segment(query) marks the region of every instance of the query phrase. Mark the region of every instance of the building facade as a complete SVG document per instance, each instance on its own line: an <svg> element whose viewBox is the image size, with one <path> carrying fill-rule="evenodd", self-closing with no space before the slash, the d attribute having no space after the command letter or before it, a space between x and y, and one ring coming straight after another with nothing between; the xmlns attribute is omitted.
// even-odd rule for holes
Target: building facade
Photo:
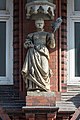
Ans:
<svg viewBox="0 0 80 120"><path fill-rule="evenodd" d="M58 17L62 16L62 23L60 27L56 32L55 34L56 46L54 49L49 49L50 55L50 59L49 63L51 70L52 68L53 75L50 80L50 85L51 85L50 89L55 95L52 99L53 102L54 100L55 105L53 105L56 112L52 109L52 112L48 115L50 108L46 109L44 105L44 110L41 109L41 114L38 107L33 115L30 110L34 111L34 110L33 106L28 112L22 108L25 106L30 104L27 103L30 102L26 98L27 94L26 93L26 86L23 80L21 73L22 68L26 53L27 52L23 45L27 35L30 33L35 31L35 29L34 20L32 20L26 19L26 11L25 6L28 1L29 3L29 0L0 0L0 56L1 54L0 61L0 119L3 120L27 120L41 120L39 119L48 120L79 120L79 116L80 112L79 108L80 104L79 100L80 82L80 77L79 56L80 52L79 54L80 45L79 47L80 37L79 31L80 29L80 1L78 0L50 0L48 1L56 5L56 8L54 12L54 17L53 21L55 21ZM52 21L45 20L45 25L44 29L49 32L51 31L50 25ZM30 100L34 98L29 99ZM38 114L37 112L38 109Z"/></svg>

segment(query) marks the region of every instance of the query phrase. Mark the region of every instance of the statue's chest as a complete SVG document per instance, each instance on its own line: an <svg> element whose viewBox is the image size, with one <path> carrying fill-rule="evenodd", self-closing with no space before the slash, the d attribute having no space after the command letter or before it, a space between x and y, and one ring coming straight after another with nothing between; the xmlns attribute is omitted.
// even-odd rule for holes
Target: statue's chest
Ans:
<svg viewBox="0 0 80 120"><path fill-rule="evenodd" d="M35 34L34 34L33 38L34 44L44 44L45 46L46 42L46 34L44 33L37 33Z"/></svg>

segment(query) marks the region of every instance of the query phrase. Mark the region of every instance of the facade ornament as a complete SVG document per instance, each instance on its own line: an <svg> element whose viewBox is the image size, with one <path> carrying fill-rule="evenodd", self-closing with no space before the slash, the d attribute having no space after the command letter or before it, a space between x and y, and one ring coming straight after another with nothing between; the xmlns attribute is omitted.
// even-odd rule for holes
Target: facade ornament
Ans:
<svg viewBox="0 0 80 120"><path fill-rule="evenodd" d="M52 27L53 31L52 32L48 32L44 31L44 20L49 20L53 19L54 15L54 13L55 5L51 3L47 0L33 0L33 1L26 4L27 14L26 12L27 19L34 20L35 20L36 32L35 32L28 34L26 39L24 43L24 46L27 50L26 58L25 59L22 70L22 74L24 81L25 81L27 90L35 90L46 91L50 91L50 83L51 71L49 67L49 52L48 48L54 48L55 46L54 32L58 29L62 21L61 20L63 19L59 18L55 21L57 22L52 23Z"/></svg>
<svg viewBox="0 0 80 120"><path fill-rule="evenodd" d="M44 31L43 26L44 28L44 20L39 18L40 19L35 20L35 25L37 29L37 31L33 33L28 34L28 35L25 41L24 46L27 50L27 52L24 64L23 65L22 72L23 78L27 86L26 85L27 89L28 90L32 90L30 89L45 91L50 91L50 78L51 74L50 70L51 71L49 67L49 52L48 48L54 48L55 46L54 32L58 29L62 21L61 17L60 19L59 17L53 25L52 23L53 32L48 32ZM29 85L31 85L31 81L35 86L36 87L30 88L33 87Z"/></svg>
<svg viewBox="0 0 80 120"><path fill-rule="evenodd" d="M44 10L42 6L39 6L39 9L37 10L37 14L40 13L44 13Z"/></svg>
<svg viewBox="0 0 80 120"><path fill-rule="evenodd" d="M48 15L52 16L52 12L50 6L47 11L48 11Z"/></svg>
<svg viewBox="0 0 80 120"><path fill-rule="evenodd" d="M33 7L31 7L29 13L31 17L32 13L33 15L35 11Z"/></svg>
<svg viewBox="0 0 80 120"><path fill-rule="evenodd" d="M25 10L26 8L26 18L29 19L35 20L40 17L41 19L41 17L45 20L53 20L54 18L54 11L56 7L55 4L54 4L51 2L47 0L29 0L27 4L26 5Z"/></svg>

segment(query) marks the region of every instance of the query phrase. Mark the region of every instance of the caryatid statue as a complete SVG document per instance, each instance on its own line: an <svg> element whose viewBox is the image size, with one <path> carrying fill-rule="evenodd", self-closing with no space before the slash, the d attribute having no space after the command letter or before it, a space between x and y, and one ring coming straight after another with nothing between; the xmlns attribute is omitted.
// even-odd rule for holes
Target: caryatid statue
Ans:
<svg viewBox="0 0 80 120"><path fill-rule="evenodd" d="M48 48L54 48L55 46L54 31L50 33L51 32L45 32L43 28L44 26L44 20L42 19L37 19L39 20L35 20L35 25L37 29L37 31L33 33L28 34L26 40L24 44L24 46L27 50L27 52L25 60L23 65L22 72L23 78L26 84L27 84L27 81L31 81L37 85L36 89L39 89L45 91L49 91L50 89L50 74L49 61L50 57L49 56L49 52ZM58 25L53 23L52 26L52 28L53 26L55 30L56 28L57 27L58 27ZM59 24L62 21L57 20ZM56 21L55 23L57 23ZM57 25L56 27L55 25L56 25Z"/></svg>

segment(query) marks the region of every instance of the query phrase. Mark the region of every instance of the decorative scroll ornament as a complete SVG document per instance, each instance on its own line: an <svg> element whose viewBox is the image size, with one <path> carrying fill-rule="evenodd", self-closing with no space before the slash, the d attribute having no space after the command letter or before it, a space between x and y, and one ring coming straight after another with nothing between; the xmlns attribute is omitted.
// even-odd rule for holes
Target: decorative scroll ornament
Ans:
<svg viewBox="0 0 80 120"><path fill-rule="evenodd" d="M56 5L50 2L47 1L49 0L42 0L44 1L40 0L34 0L26 4L26 18L29 19L35 20L39 18L43 18L45 20L53 20L54 16L54 11L56 6L54 6Z"/></svg>

